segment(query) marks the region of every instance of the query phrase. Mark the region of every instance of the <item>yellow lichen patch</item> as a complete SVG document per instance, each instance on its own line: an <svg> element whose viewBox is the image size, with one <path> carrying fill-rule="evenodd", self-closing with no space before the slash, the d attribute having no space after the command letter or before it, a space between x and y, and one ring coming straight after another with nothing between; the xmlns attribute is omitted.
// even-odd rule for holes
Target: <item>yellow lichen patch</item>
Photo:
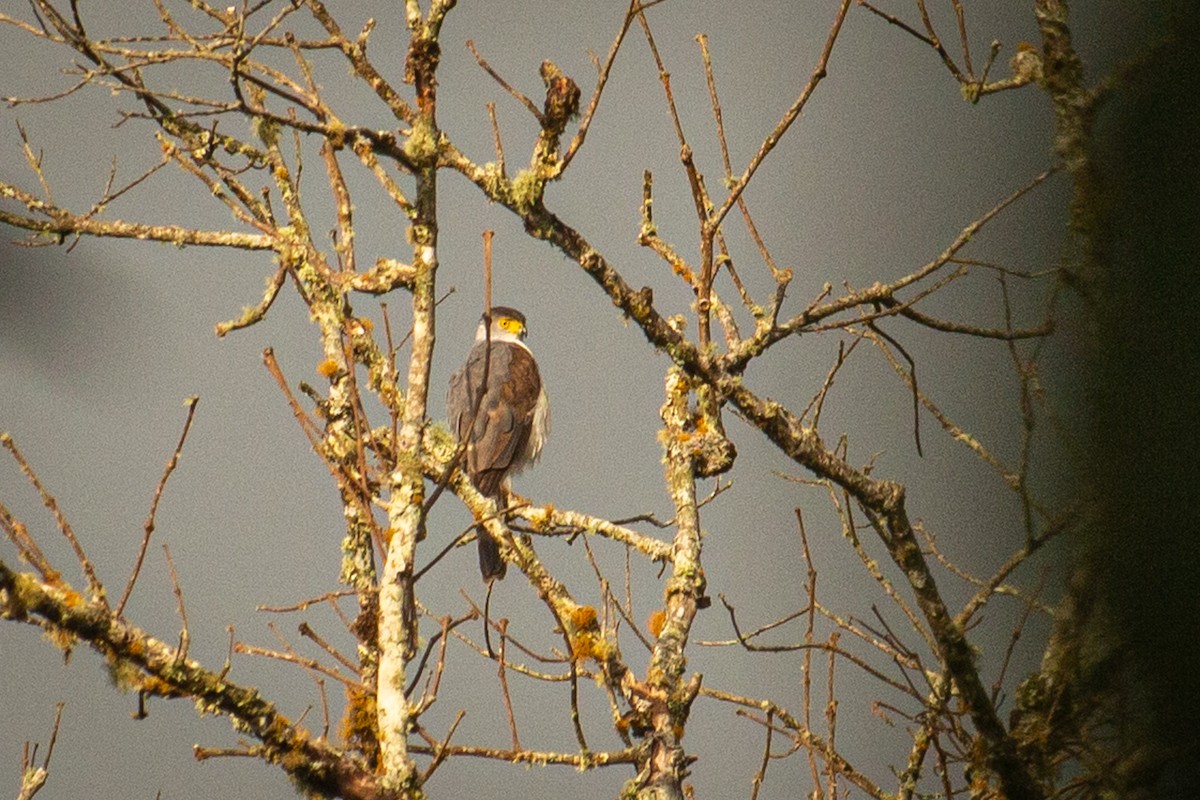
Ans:
<svg viewBox="0 0 1200 800"><path fill-rule="evenodd" d="M146 675L142 674L137 680L136 687L139 691L150 694L166 697L174 697L181 696L182 692L174 685L154 675Z"/></svg>
<svg viewBox="0 0 1200 800"><path fill-rule="evenodd" d="M349 317L346 321L346 330L353 336L363 336L373 331L374 325L373 321L368 318Z"/></svg>
<svg viewBox="0 0 1200 800"><path fill-rule="evenodd" d="M605 639L597 638L594 643L591 656L598 662L607 662L616 655L613 645Z"/></svg>
<svg viewBox="0 0 1200 800"><path fill-rule="evenodd" d="M522 170L512 182L511 187L512 201L516 212L520 214L528 213L532 209L540 202L544 189L544 180L536 173L529 170Z"/></svg>
<svg viewBox="0 0 1200 800"><path fill-rule="evenodd" d="M529 516L529 521L536 531L545 532L549 530L552 526L552 522L555 509L553 504L547 504L545 507L532 509Z"/></svg>
<svg viewBox="0 0 1200 800"><path fill-rule="evenodd" d="M612 646L599 635L589 631L585 631L578 634L571 639L572 657L576 663L589 659L599 662L606 662L613 654Z"/></svg>
<svg viewBox="0 0 1200 800"><path fill-rule="evenodd" d="M673 434L674 441L677 443L684 444L690 441L695 435L691 432L686 430L679 430Z"/></svg>
<svg viewBox="0 0 1200 800"><path fill-rule="evenodd" d="M81 594L69 588L64 587L62 594L63 604L67 607L73 609L79 609L86 605L86 600Z"/></svg>
<svg viewBox="0 0 1200 800"><path fill-rule="evenodd" d="M68 658L76 642L76 637L64 629L55 627L46 629L45 634L46 638L56 647L64 652Z"/></svg>
<svg viewBox="0 0 1200 800"><path fill-rule="evenodd" d="M682 259L676 260L671 260L673 271L687 282L694 285L697 281L694 273L688 267Z"/></svg>
<svg viewBox="0 0 1200 800"><path fill-rule="evenodd" d="M596 608L586 605L576 607L571 613L571 621L574 627L578 629L596 628L597 616Z"/></svg>
<svg viewBox="0 0 1200 800"><path fill-rule="evenodd" d="M575 662L580 662L590 658L594 658L596 649L596 638L594 634L589 632L582 632L571 638L572 658Z"/></svg>
<svg viewBox="0 0 1200 800"><path fill-rule="evenodd" d="M142 675L139 670L127 661L121 660L109 652L106 658L109 675L115 686L123 691L138 690Z"/></svg>
<svg viewBox="0 0 1200 800"><path fill-rule="evenodd" d="M660 636L665 625L666 615L662 609L658 609L651 613L647 620L647 627L652 636L656 638Z"/></svg>
<svg viewBox="0 0 1200 800"><path fill-rule="evenodd" d="M344 148L346 144L346 129L343 123L337 120L333 120L328 123L327 128L326 139L334 150L340 150Z"/></svg>
<svg viewBox="0 0 1200 800"><path fill-rule="evenodd" d="M317 372L327 378L333 378L340 370L340 366L335 360L327 358L319 363L317 367Z"/></svg>
<svg viewBox="0 0 1200 800"><path fill-rule="evenodd" d="M379 748L375 727L377 714L376 704L374 695L359 688L351 687L346 691L347 703L342 722L341 731L343 741L346 745L362 753L370 763L377 763Z"/></svg>
<svg viewBox="0 0 1200 800"><path fill-rule="evenodd" d="M384 531L383 538L386 544L390 548L391 546L392 539L396 534L398 530L394 527L389 527Z"/></svg>

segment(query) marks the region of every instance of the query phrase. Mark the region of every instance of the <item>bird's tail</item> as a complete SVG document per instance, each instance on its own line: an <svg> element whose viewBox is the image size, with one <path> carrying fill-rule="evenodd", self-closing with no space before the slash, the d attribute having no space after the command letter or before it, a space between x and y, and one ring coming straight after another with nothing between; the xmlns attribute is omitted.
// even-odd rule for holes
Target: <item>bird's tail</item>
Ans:
<svg viewBox="0 0 1200 800"><path fill-rule="evenodd" d="M490 584L495 580L504 579L506 572L506 564L501 557L498 544L482 525L477 528L476 535L477 539L480 570L485 583Z"/></svg>

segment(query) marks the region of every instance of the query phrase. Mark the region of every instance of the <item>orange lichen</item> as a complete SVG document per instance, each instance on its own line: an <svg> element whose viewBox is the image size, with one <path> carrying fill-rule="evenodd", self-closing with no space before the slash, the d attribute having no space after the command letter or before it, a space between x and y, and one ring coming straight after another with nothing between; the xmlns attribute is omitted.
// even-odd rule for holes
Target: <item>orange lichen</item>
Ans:
<svg viewBox="0 0 1200 800"><path fill-rule="evenodd" d="M142 675L137 676L135 689L144 693L165 697L178 697L183 696L184 692L180 688L169 682L155 675Z"/></svg>
<svg viewBox="0 0 1200 800"><path fill-rule="evenodd" d="M571 621L575 628L580 629L595 628L597 620L597 612L595 608L591 606L586 605L576 607L571 613Z"/></svg>
<svg viewBox="0 0 1200 800"><path fill-rule="evenodd" d="M56 627L46 629L45 634L46 638L56 647L64 652L68 658L70 654L77 641L75 636L65 629Z"/></svg>
<svg viewBox="0 0 1200 800"><path fill-rule="evenodd" d="M369 763L378 763L379 747L375 728L377 713L375 698L371 693L352 687L346 690L347 702L341 726L342 739L347 746L360 752L366 757Z"/></svg>
<svg viewBox="0 0 1200 800"><path fill-rule="evenodd" d="M331 378L337 374L340 370L340 366L335 360L327 358L319 363L317 367L317 372L327 378Z"/></svg>
<svg viewBox="0 0 1200 800"><path fill-rule="evenodd" d="M660 636L665 625L666 619L666 615L662 608L651 613L647 620L647 627L652 636L656 638Z"/></svg>
<svg viewBox="0 0 1200 800"><path fill-rule="evenodd" d="M598 632L590 631L581 631L571 638L571 659L578 663L587 659L591 659L600 662L605 662L613 656L613 647Z"/></svg>
<svg viewBox="0 0 1200 800"><path fill-rule="evenodd" d="M587 632L583 632L571 638L572 658L576 663L590 658L594 658L596 650L596 637L591 633Z"/></svg>
<svg viewBox="0 0 1200 800"><path fill-rule="evenodd" d="M74 609L78 609L85 606L87 602L83 596L70 588L64 587L62 597L63 603L67 608Z"/></svg>

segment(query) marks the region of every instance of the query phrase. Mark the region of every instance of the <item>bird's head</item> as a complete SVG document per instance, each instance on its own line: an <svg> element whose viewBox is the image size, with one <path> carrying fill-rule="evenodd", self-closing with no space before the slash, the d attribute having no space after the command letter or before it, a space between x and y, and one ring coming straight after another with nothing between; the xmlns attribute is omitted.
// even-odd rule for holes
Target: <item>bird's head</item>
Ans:
<svg viewBox="0 0 1200 800"><path fill-rule="evenodd" d="M526 319L522 313L510 307L496 306L491 309L491 327L490 338L492 342L503 341L521 343L527 337ZM480 322L475 338L477 342L483 341L487 338L486 317Z"/></svg>

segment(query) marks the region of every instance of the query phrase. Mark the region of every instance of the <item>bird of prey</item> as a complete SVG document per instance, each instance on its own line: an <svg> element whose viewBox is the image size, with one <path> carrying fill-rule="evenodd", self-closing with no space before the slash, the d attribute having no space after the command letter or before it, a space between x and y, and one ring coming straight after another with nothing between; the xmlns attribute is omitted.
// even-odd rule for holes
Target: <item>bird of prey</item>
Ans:
<svg viewBox="0 0 1200 800"><path fill-rule="evenodd" d="M464 366L451 378L447 403L450 429L465 447L462 464L473 485L481 494L494 499L502 509L511 495L511 477L538 459L550 427L549 404L534 357L524 341L527 335L526 320L522 313L512 308L497 306L485 315L476 332L475 343ZM500 556L498 543L480 526L477 531L480 568L485 583L505 577L506 565Z"/></svg>

